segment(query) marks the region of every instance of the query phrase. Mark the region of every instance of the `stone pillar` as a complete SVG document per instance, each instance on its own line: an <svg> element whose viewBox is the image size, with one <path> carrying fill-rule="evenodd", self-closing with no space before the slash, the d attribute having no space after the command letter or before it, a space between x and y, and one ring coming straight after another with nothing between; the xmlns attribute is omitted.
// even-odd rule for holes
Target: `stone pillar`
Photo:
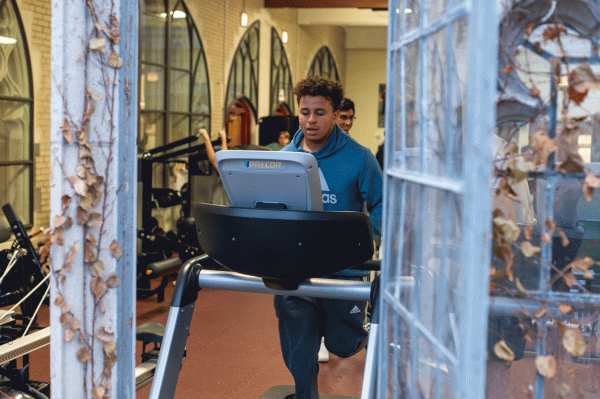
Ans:
<svg viewBox="0 0 600 399"><path fill-rule="evenodd" d="M137 151L138 1L121 0L52 0L52 26L51 165L51 233L49 242L51 273L51 386L53 399L68 398L135 398L134 367L135 344L136 210Z"/></svg>

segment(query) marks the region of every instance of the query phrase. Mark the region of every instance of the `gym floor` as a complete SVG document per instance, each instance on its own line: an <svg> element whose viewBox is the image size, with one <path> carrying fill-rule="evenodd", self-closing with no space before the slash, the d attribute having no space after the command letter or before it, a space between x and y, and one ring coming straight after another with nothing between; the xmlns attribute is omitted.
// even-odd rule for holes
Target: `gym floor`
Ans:
<svg viewBox="0 0 600 399"><path fill-rule="evenodd" d="M276 318L272 302L272 295L203 289L199 293L191 325L191 334L187 341L187 355L180 372L175 399L258 399L274 385L293 385L293 380L283 362L280 352ZM319 390L324 393L359 397L366 350L348 359L341 359L333 355L328 363L320 363ZM156 296L137 301L137 324L153 321L166 324L173 285L169 283L163 303L157 303ZM32 380L49 381L49 346L30 354L30 376ZM150 384L137 392L136 399L148 399L150 389ZM40 312L40 325L47 325L48 309L44 305ZM140 363L141 344L137 344L136 364Z"/></svg>

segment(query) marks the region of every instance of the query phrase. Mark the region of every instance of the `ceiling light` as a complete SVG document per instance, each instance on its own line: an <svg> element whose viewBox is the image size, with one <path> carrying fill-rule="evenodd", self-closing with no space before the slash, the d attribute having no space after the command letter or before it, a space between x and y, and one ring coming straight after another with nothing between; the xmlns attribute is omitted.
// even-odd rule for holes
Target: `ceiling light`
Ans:
<svg viewBox="0 0 600 399"><path fill-rule="evenodd" d="M408 14L413 12L413 10L409 8L405 8L404 13Z"/></svg>
<svg viewBox="0 0 600 399"><path fill-rule="evenodd" d="M16 43L16 39L2 36L0 36L0 44L14 44Z"/></svg>
<svg viewBox="0 0 600 399"><path fill-rule="evenodd" d="M246 13L242 13L241 16L241 26L246 27L248 23L248 15Z"/></svg>
<svg viewBox="0 0 600 399"><path fill-rule="evenodd" d="M282 34L282 41L283 43L287 43L288 39L288 35L287 31L283 31Z"/></svg>

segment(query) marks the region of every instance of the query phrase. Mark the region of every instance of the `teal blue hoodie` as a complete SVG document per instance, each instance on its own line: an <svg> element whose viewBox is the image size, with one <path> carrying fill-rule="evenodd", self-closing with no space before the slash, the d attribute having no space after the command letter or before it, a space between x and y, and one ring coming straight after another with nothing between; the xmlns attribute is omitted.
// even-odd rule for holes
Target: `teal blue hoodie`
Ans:
<svg viewBox="0 0 600 399"><path fill-rule="evenodd" d="M323 200L323 210L328 211L363 211L364 203L366 203L374 236L378 238L381 234L382 196L383 183L381 168L372 152L367 148L361 145L340 129L337 123L328 140L317 152L311 153L316 159L319 167ZM301 129L299 129L290 143L280 151L308 152L300 147L303 136Z"/></svg>

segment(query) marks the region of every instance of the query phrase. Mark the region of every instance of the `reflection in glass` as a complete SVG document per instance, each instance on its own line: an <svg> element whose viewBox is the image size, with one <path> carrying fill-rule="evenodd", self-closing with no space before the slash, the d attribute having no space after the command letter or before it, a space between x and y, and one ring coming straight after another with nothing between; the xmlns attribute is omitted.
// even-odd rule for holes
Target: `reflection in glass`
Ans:
<svg viewBox="0 0 600 399"><path fill-rule="evenodd" d="M191 47L188 22L185 16L187 15L183 9L183 5L181 2L172 16L171 39L169 50L170 54L169 55L172 67L187 69L191 69L190 63L191 61L190 57Z"/></svg>
<svg viewBox="0 0 600 399"><path fill-rule="evenodd" d="M259 60L259 47L260 21L255 21L248 29L242 38L236 51L230 71L227 84L227 88L226 107L231 106L238 97L246 97L256 110L258 107L258 82Z"/></svg>
<svg viewBox="0 0 600 399"><path fill-rule="evenodd" d="M30 113L31 104L28 102L23 102L0 100L0 148L3 149L0 153L0 162L13 161L26 161L30 160L31 139Z"/></svg>
<svg viewBox="0 0 600 399"><path fill-rule="evenodd" d="M159 66L147 65L140 63L140 73L141 71L139 92L140 100L140 109L145 110L160 110L164 109L164 103L165 99L164 94L165 81L164 68Z"/></svg>
<svg viewBox="0 0 600 399"><path fill-rule="evenodd" d="M32 165L11 165L9 166L0 166L0 198L3 200L2 205L6 203L11 203L24 224L30 224L32 221L32 216L30 211L31 205L31 179Z"/></svg>
<svg viewBox="0 0 600 399"><path fill-rule="evenodd" d="M171 69L170 90L169 94L170 96L170 107L172 111L189 112L190 102L190 76L188 71L182 71Z"/></svg>

